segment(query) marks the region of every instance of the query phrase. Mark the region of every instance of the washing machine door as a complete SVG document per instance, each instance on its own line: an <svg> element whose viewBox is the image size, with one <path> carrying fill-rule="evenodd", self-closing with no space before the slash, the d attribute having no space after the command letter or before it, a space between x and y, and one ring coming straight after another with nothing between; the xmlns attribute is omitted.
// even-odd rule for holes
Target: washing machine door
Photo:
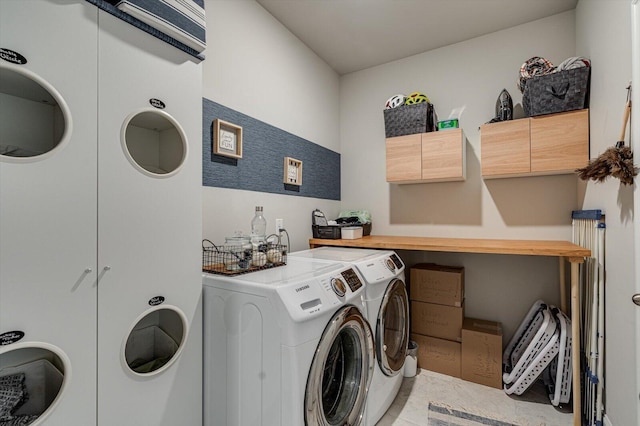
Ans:
<svg viewBox="0 0 640 426"><path fill-rule="evenodd" d="M409 335L409 306L408 297L405 284L401 279L393 279L389 284L382 300L377 319L375 340L376 344L376 352L380 369L386 376L394 376L402 371L407 354Z"/></svg>
<svg viewBox="0 0 640 426"><path fill-rule="evenodd" d="M358 308L354 306L345 306L334 315L324 331L315 353L308 378L305 394L305 424L311 426L346 425L360 425L364 414L366 397L373 374L374 358L373 336L369 325Z"/></svg>

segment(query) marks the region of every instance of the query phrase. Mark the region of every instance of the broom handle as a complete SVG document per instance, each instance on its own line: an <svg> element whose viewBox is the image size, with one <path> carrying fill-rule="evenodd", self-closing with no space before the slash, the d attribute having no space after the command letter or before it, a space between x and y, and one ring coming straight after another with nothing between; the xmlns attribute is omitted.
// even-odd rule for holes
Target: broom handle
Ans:
<svg viewBox="0 0 640 426"><path fill-rule="evenodd" d="M631 102L629 99L626 104L625 109L622 128L620 137L619 141L620 141L624 142L625 138L626 129L630 114L631 108Z"/></svg>

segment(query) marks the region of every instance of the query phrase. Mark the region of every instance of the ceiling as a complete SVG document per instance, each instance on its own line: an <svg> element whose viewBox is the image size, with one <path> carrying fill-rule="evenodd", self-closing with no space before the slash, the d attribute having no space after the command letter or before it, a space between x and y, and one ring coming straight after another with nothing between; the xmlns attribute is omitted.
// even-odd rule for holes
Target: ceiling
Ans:
<svg viewBox="0 0 640 426"><path fill-rule="evenodd" d="M340 75L364 69L529 22L566 11L575 9L578 0L257 0L265 9L336 71Z"/></svg>

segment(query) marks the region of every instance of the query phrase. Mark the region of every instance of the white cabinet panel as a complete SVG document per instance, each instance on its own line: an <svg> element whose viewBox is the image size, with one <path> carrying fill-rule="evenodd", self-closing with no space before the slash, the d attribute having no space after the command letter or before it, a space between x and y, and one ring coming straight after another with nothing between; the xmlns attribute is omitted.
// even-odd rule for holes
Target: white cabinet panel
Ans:
<svg viewBox="0 0 640 426"><path fill-rule="evenodd" d="M194 58L101 11L99 39L99 211L99 269L104 272L99 283L99 397L98 423L102 425L118 424L125 418L131 424L175 425L201 423L201 348L200 321L195 321L201 290L201 145L202 107L200 66ZM148 301L157 296L164 298L163 306L173 306L183 314L189 327L184 348L171 365L156 374L139 376L131 371L121 355L129 332L141 315L152 309ZM165 106L162 110L151 105L150 99L159 100ZM165 329L173 326L160 325Z"/></svg>
<svg viewBox="0 0 640 426"><path fill-rule="evenodd" d="M4 153L0 158L0 334L12 331L24 332L24 337L17 342L0 347L0 370L47 358L63 375L62 389L57 400L44 415L47 425L89 425L95 422L96 400L96 324L97 194L96 190L97 118L97 9L87 2L67 1L22 1L0 0L0 48L20 54L27 62L23 64L9 62L6 50L0 63L0 104L4 111L0 116L0 144ZM38 399L37 391L30 399Z"/></svg>

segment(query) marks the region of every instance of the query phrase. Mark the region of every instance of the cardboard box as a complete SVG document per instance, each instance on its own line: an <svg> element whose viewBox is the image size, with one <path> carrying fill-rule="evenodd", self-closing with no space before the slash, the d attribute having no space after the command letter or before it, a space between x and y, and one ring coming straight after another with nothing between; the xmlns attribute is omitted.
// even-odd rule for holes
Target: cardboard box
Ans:
<svg viewBox="0 0 640 426"><path fill-rule="evenodd" d="M460 307L464 299L464 267L459 267L445 266L434 264L418 264L411 268L410 275L410 294L411 300Z"/></svg>
<svg viewBox="0 0 640 426"><path fill-rule="evenodd" d="M461 342L461 332L464 316L464 304L460 307L456 307L422 302L412 301L410 313L411 321L411 332L413 333Z"/></svg>
<svg viewBox="0 0 640 426"><path fill-rule="evenodd" d="M411 340L415 341L418 345L418 367L455 377L460 378L461 370L461 343L417 334L411 334Z"/></svg>
<svg viewBox="0 0 640 426"><path fill-rule="evenodd" d="M462 330L462 355L461 378L465 380L500 389L502 389L502 327L500 323L491 321L469 318L465 318Z"/></svg>

